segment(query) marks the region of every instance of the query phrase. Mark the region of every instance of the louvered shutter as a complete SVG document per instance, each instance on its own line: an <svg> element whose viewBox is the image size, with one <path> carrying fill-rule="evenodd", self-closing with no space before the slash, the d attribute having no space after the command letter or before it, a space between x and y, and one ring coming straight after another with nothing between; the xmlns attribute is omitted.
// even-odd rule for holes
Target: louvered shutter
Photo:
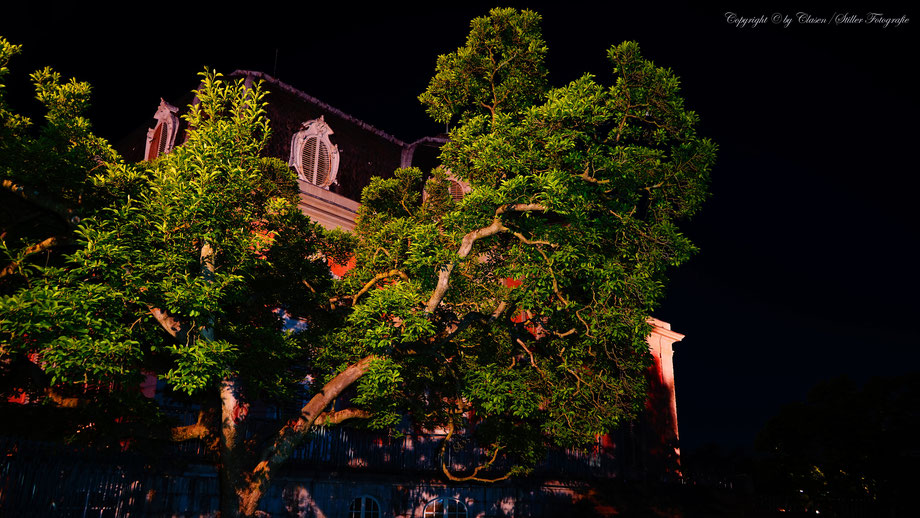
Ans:
<svg viewBox="0 0 920 518"><path fill-rule="evenodd" d="M302 152L301 163L303 170L304 177L313 184L320 186L325 186L329 181L331 173L332 165L331 155L329 147L323 140L315 136L311 136L304 141Z"/></svg>
<svg viewBox="0 0 920 518"><path fill-rule="evenodd" d="M459 202L464 196L462 185L458 181L450 180L449 191L451 197L455 202Z"/></svg>
<svg viewBox="0 0 920 518"><path fill-rule="evenodd" d="M145 160L149 161L153 160L163 152L162 150L165 146L165 137L163 133L164 124L160 124L156 128L148 149L148 154Z"/></svg>
<svg viewBox="0 0 920 518"><path fill-rule="evenodd" d="M167 132L168 128L166 124L161 123L158 129L157 134L159 141L157 148L159 155L165 154L167 150L168 138Z"/></svg>

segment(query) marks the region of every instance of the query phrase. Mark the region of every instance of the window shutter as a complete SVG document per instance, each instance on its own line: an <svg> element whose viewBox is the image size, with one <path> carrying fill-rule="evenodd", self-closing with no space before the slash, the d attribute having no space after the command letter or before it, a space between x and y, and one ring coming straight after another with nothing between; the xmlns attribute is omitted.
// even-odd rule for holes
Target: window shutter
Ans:
<svg viewBox="0 0 920 518"><path fill-rule="evenodd" d="M305 139L302 149L302 158L301 162L303 170L303 173L307 180L314 184L317 184L315 172L316 168L316 149L318 140L316 136Z"/></svg>
<svg viewBox="0 0 920 518"><path fill-rule="evenodd" d="M164 132L168 129L165 123L161 123L157 132L157 137L159 140L157 148L157 154L158 156L166 153L167 149L168 139Z"/></svg>
<svg viewBox="0 0 920 518"><path fill-rule="evenodd" d="M301 178L317 186L326 188L335 181L338 164L338 148L330 142L329 137L332 131L321 118L302 124L303 129L292 136L291 155L289 164L296 168Z"/></svg>
<svg viewBox="0 0 920 518"><path fill-rule="evenodd" d="M449 193L451 197L455 202L459 202L464 196L462 185L458 181L451 180L449 187Z"/></svg>
<svg viewBox="0 0 920 518"><path fill-rule="evenodd" d="M161 154L162 154L166 139L164 137L163 132L164 124L159 124L155 130L153 137L150 143L146 160L151 161Z"/></svg>
<svg viewBox="0 0 920 518"><path fill-rule="evenodd" d="M331 159L329 149L325 142L317 139L318 154L315 169L316 185L327 185L331 170Z"/></svg>
<svg viewBox="0 0 920 518"><path fill-rule="evenodd" d="M170 105L161 99L160 105L153 117L157 122L153 128L148 129L144 154L145 160L149 161L167 153L172 149L178 129L178 118L176 115L178 109Z"/></svg>

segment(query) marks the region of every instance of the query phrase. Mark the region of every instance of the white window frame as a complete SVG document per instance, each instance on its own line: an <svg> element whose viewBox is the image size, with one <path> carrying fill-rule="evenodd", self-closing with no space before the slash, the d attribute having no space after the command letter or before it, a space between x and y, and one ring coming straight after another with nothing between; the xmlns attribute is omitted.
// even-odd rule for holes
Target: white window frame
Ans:
<svg viewBox="0 0 920 518"><path fill-rule="evenodd" d="M171 105L161 98L160 104L156 112L153 117L157 122L153 128L148 129L147 137L145 146L144 159L148 161L152 160L161 155L169 153L174 147L179 127L179 120L177 114L178 108ZM155 148L151 149L155 139L157 132L160 132L160 138Z"/></svg>
<svg viewBox="0 0 920 518"><path fill-rule="evenodd" d="M369 495L361 495L353 499L349 505L347 513L348 518L352 518L352 508L357 501L360 501L359 513L358 518L382 518L383 514L382 507L377 499ZM377 513L375 517L369 514L370 510L367 509L367 501L372 501L377 507Z"/></svg>
<svg viewBox="0 0 920 518"><path fill-rule="evenodd" d="M335 182L339 164L339 151L337 146L331 142L329 138L334 132L324 120L323 116L316 119L302 123L301 130L293 135L291 141L289 164L295 168L299 178L319 187L327 189ZM320 151L323 143L328 154L329 168L328 176L321 182L316 179L317 172L315 168L320 159ZM316 163L310 164L306 168L303 162L304 146L311 145L316 145L314 153Z"/></svg>
<svg viewBox="0 0 920 518"><path fill-rule="evenodd" d="M423 509L422 518L469 518L469 511L467 505L458 499L446 497L439 497L428 502ZM455 502L460 508L457 512L449 514L449 502ZM442 510L439 512L433 508L438 502L442 502ZM463 514L459 514L461 510Z"/></svg>

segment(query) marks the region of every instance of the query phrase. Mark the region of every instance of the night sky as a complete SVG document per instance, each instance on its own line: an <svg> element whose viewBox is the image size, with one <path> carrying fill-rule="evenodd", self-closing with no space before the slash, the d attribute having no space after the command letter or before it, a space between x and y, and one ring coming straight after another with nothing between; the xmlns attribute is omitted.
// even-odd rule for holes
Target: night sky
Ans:
<svg viewBox="0 0 920 518"><path fill-rule="evenodd" d="M713 442L728 447L749 446L758 429L785 403L801 399L817 381L846 374L860 382L872 376L916 372L920 349L914 328L918 306L916 195L919 185L915 160L920 136L916 84L907 77L915 67L920 12L914 7L872 2L872 7L831 4L827 7L780 2L759 7L738 0L711 7L665 6L645 2L599 7L588 2L501 2L542 12L551 83L560 86L588 71L607 84L611 77L605 49L628 38L638 41L646 57L680 75L686 104L701 115L700 133L720 144L720 155L712 177L712 197L701 213L684 227L702 251L672 275L666 300L656 314L688 337L676 346L677 395L682 445L685 451ZM407 142L444 131L428 119L416 99L432 76L437 55L452 51L464 42L471 18L485 14L496 2L455 2L463 7L436 6L413 9L384 4L369 8L338 2L289 8L258 1L234 10L225 3L197 3L181 12L150 3L136 13L117 13L75 2L60 6L49 4L0 13L0 35L24 46L24 54L12 61L8 99L23 112L36 109L24 75L45 64L94 86L93 119L97 132L115 142L150 119L161 97L174 102L197 85L196 74L206 66L228 73L236 69L262 70ZM835 13L866 18L869 11L910 21L900 24L833 22ZM728 11L751 20L765 15L766 22L742 27L728 21ZM769 21L775 12L790 18L788 27ZM802 23L800 11L830 23Z"/></svg>

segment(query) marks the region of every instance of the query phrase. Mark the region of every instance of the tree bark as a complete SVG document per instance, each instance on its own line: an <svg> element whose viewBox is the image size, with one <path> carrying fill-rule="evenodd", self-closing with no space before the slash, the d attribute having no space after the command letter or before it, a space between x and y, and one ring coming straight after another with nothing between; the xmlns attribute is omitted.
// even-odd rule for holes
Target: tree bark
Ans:
<svg viewBox="0 0 920 518"><path fill-rule="evenodd" d="M41 242L31 246L26 249L23 254L23 259L28 256L49 249L62 243L66 238L54 236L46 239ZM21 263L14 261L0 271L0 278L14 273Z"/></svg>
<svg viewBox="0 0 920 518"><path fill-rule="evenodd" d="M223 500L223 489L221 497L222 517L255 517L259 502L267 490L273 475L279 466L289 459L294 450L314 424L324 415L324 411L341 393L364 375L372 362L378 357L372 355L364 358L347 368L330 381L302 408L300 417L282 428L273 442L263 451L259 462L251 472L244 474L242 470L236 471L236 476L230 473L226 474L226 481L234 484L236 499L232 502ZM364 412L350 409L325 415L332 421L341 421L345 419L368 417ZM222 469L230 468L230 464L223 462L223 458L231 459L233 455L241 453L221 450ZM222 385L222 399L224 394Z"/></svg>
<svg viewBox="0 0 920 518"><path fill-rule="evenodd" d="M220 387L221 410L220 433L220 461L219 465L220 491L220 500L222 516L238 516L242 507L239 502L238 488L245 486L245 476L243 463L241 457L245 454L242 442L242 437L238 437L238 424L242 417L239 380L234 376L229 376L222 380ZM241 516L251 516L245 513Z"/></svg>
<svg viewBox="0 0 920 518"><path fill-rule="evenodd" d="M500 216L507 212L546 212L547 206L540 204L510 204L501 206L496 209L494 219L490 225L467 233L461 240L461 244L457 253L459 259L464 259L469 255L475 242L480 239L510 230L501 221ZM446 265L440 270L437 284L430 298L426 304L425 312L432 314L446 295L451 274L456 264L455 261Z"/></svg>

